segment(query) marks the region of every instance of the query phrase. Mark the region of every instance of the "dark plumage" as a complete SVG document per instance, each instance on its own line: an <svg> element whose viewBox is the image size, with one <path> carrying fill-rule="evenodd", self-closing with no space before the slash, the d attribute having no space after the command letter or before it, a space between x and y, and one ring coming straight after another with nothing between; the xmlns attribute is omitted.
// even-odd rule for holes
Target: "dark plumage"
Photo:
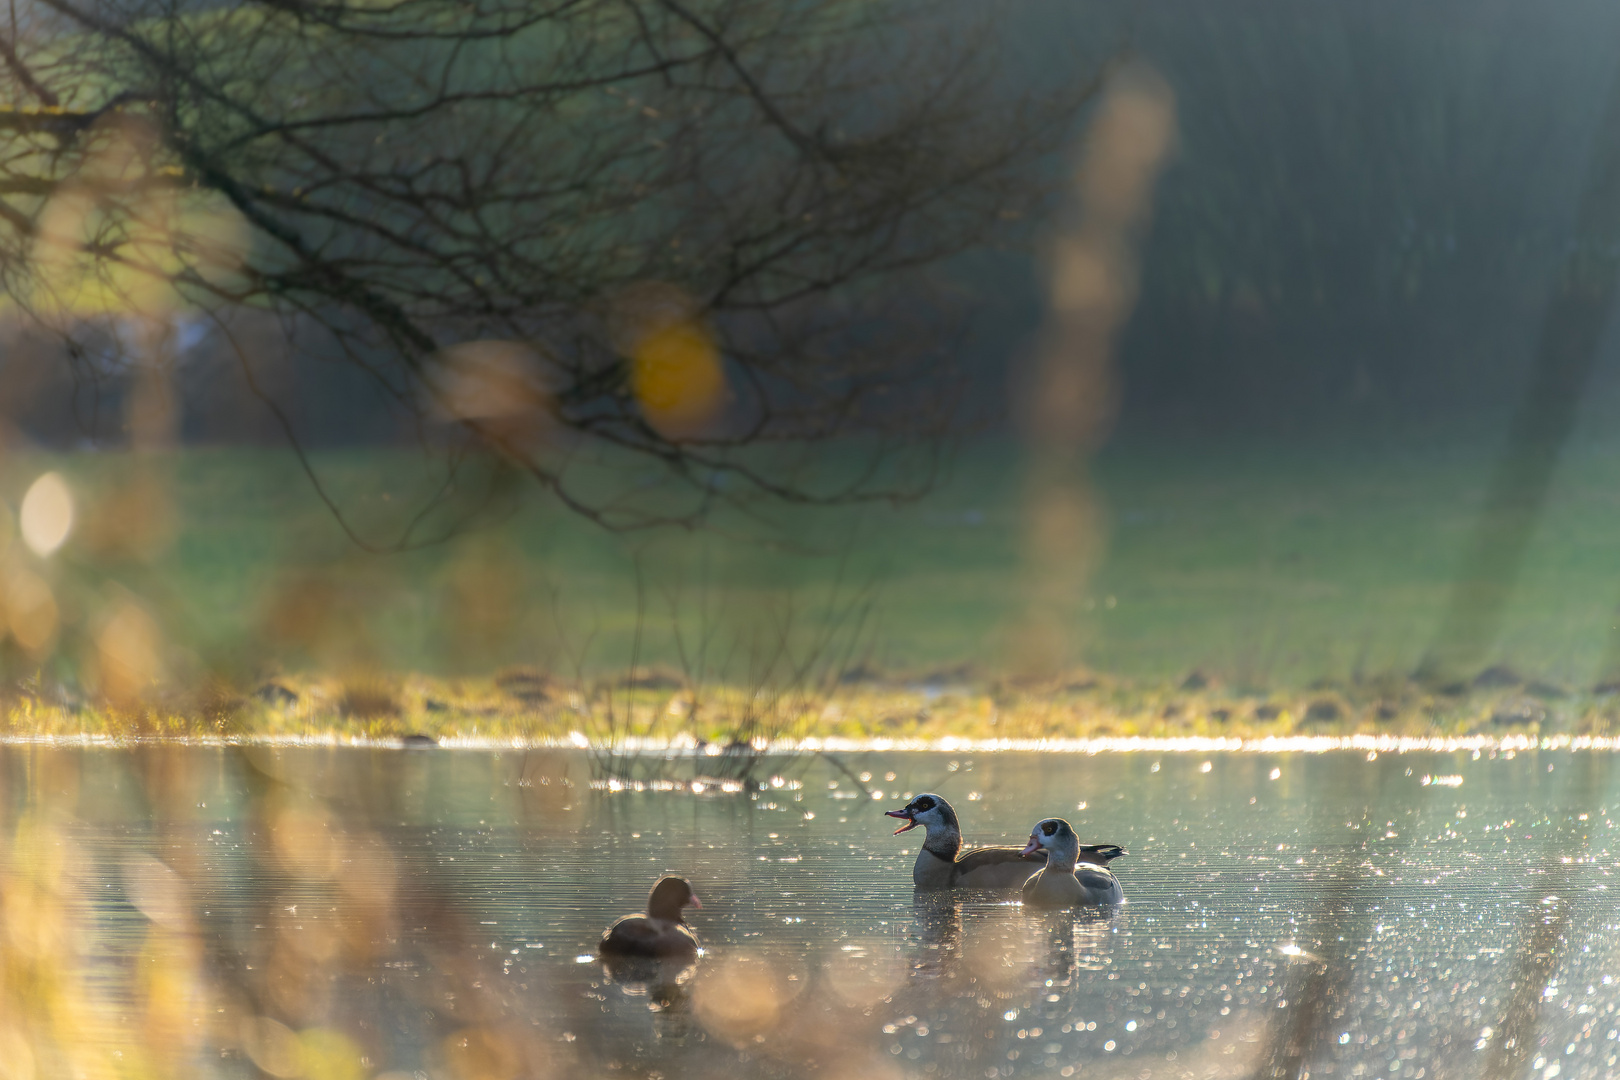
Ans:
<svg viewBox="0 0 1620 1080"><path fill-rule="evenodd" d="M682 958L695 956L699 946L696 936L684 922L682 911L687 905L701 909L701 903L685 879L677 876L665 876L657 882L650 893L646 915L626 915L611 925L600 940L599 953L604 957Z"/></svg>
<svg viewBox="0 0 1620 1080"><path fill-rule="evenodd" d="M1079 862L1105 866L1115 859L1130 853L1118 844L1089 844L1080 846L1079 853Z"/></svg>

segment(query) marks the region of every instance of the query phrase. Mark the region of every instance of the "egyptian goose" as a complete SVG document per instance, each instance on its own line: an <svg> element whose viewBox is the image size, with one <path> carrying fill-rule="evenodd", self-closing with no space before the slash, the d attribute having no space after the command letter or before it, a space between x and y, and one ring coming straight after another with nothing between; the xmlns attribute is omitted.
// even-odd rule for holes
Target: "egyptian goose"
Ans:
<svg viewBox="0 0 1620 1080"><path fill-rule="evenodd" d="M1026 856L1043 849L1047 855L1047 866L1033 875L1022 885L1022 899L1025 906L1047 908L1090 907L1123 904L1126 899L1117 878L1104 866L1079 863L1080 843L1069 822L1058 818L1050 818L1037 823L1023 852Z"/></svg>
<svg viewBox="0 0 1620 1080"><path fill-rule="evenodd" d="M1028 855L1025 850L1008 847L980 847L959 858L962 841L959 825L953 807L938 794L925 793L915 797L905 808L885 812L886 816L908 820L908 824L896 830L897 835L921 824L926 829L926 839L912 871L916 888L982 888L1010 890L1020 887L1026 878L1045 864L1046 853L1043 849ZM1082 845L1079 855L1080 861L1103 866L1129 852L1118 844Z"/></svg>
<svg viewBox="0 0 1620 1080"><path fill-rule="evenodd" d="M976 889L1013 890L1044 864L1044 853L1029 858L1019 849L1011 847L982 847L961 855L962 839L957 817L949 803L938 795L924 792L901 809L885 811L886 816L903 819L909 822L895 831L896 835L922 825L926 831L924 843L913 869L914 885L920 889L969 888Z"/></svg>
<svg viewBox="0 0 1620 1080"><path fill-rule="evenodd" d="M689 958L698 952L698 939L683 921L682 909L687 906L702 908L701 903L685 879L677 876L665 876L656 883L649 896L646 915L627 915L617 920L604 933L599 946L600 956L607 957Z"/></svg>

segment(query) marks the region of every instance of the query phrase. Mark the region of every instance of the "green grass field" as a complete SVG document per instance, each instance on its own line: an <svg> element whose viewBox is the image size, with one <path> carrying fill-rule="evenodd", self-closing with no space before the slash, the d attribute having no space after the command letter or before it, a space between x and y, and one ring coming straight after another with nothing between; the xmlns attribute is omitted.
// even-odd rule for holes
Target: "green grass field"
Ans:
<svg viewBox="0 0 1620 1080"><path fill-rule="evenodd" d="M47 568L63 609L62 657L69 666L113 597L134 597L186 657L247 674L335 665L445 675L527 664L564 676L644 665L700 670L708 680L744 683L782 677L781 663L815 656L911 678L967 662L981 680L1017 666L1007 647L1024 605L1020 455L1011 444L963 447L944 481L921 502L847 510L782 512L747 540L702 531L615 535L577 519L539 495L524 498L511 516L414 553L370 556L347 540L288 453L266 450L189 450L160 464L176 509L167 531L133 555L119 539L131 527L104 509L129 488L132 462L116 454L10 458L2 492L12 508L42 468L59 468L80 496L80 528ZM1434 631L1459 555L1471 531L1493 449L1483 441L1450 446L1207 445L1112 447L1095 469L1109 519L1106 557L1075 620L1080 664L1114 679L1164 683L1198 669L1231 687L1286 688L1412 671ZM1620 591L1620 443L1589 442L1573 448L1560 472L1493 655L1484 659L1569 688L1589 687L1603 666ZM397 526L423 483L418 456L407 450L325 452L315 461L343 510L373 536Z"/></svg>

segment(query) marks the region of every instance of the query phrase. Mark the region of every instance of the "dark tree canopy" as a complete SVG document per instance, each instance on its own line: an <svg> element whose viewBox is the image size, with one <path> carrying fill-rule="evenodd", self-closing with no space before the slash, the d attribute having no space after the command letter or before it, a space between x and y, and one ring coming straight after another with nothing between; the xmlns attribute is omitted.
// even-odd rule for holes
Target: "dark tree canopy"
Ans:
<svg viewBox="0 0 1620 1080"><path fill-rule="evenodd" d="M1169 0L1143 13L1134 41L1177 90L1181 147L1162 187L1144 263L1142 300L1123 359L1135 417L1192 421L1207 429L1250 431L1288 416L1307 427L1348 417L1433 418L1499 414L1522 393L1540 315L1569 247L1593 242L1578 228L1576 207L1611 85L1619 8L1586 2L1535 9L1499 0L1301 6L1284 0L1256 0L1240 17L1194 0Z"/></svg>
<svg viewBox="0 0 1620 1080"><path fill-rule="evenodd" d="M78 357L103 347L131 319L181 310L205 312L226 337L244 319L273 322L292 347L359 367L451 459L533 476L580 512L620 527L695 515L718 487L726 498L842 499L894 494L870 472L826 486L780 474L755 447L854 436L909 439L936 431L953 408L941 371L940 296L925 287L928 269L1003 234L1038 195L1034 167L1089 91L1075 84L1043 95L1005 92L981 32L935 10L856 0L504 0L327 3L279 0L212 8L155 0L43 0L6 41L0 170L0 273L13 300L73 340ZM652 458L703 496L632 513L571 484L557 462L585 443Z"/></svg>

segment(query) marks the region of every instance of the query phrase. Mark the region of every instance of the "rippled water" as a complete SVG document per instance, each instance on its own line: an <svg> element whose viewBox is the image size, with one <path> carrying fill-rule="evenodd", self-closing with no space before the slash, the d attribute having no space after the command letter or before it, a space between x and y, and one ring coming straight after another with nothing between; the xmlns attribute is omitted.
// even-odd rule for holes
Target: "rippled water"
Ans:
<svg viewBox="0 0 1620 1080"><path fill-rule="evenodd" d="M1378 1078L1615 1076L1619 964L1613 898L1612 757L1578 753L1249 755L869 754L770 761L764 790L736 794L592 791L585 754L430 750L12 749L1 752L7 812L0 977L0 1059L31 1063L0 1075L431 1077L632 1076L1185 1077L1301 1074ZM1115 864L1130 903L1115 916L1030 914L996 897L915 898L908 879L920 832L895 837L881 811L924 789L954 800L970 842L1018 842L1041 816L1067 816L1087 840L1123 843L1132 853ZM706 948L695 968L610 975L589 954L610 919L641 907L653 878L667 869L689 875L705 905L689 917Z"/></svg>

